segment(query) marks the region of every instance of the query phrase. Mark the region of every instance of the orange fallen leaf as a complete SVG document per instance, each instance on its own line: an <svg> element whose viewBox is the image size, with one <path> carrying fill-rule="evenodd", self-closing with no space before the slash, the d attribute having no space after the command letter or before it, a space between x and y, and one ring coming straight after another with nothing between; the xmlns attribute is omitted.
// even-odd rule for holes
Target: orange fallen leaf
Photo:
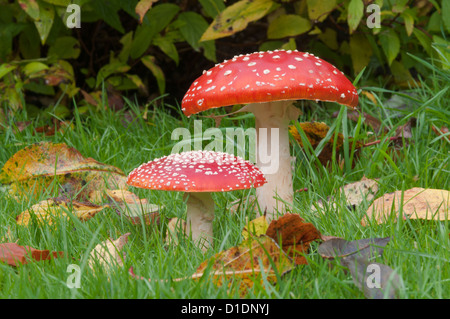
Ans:
<svg viewBox="0 0 450 319"><path fill-rule="evenodd" d="M48 250L40 250L27 246L22 246L15 243L2 243L0 246L0 262L5 262L9 265L13 266L17 266L20 264L27 264L31 260L39 261L43 260L47 260L63 256L63 252L51 252Z"/></svg>
<svg viewBox="0 0 450 319"><path fill-rule="evenodd" d="M369 225L372 220L378 223L383 223L392 218L395 222L402 206L403 218L416 219L441 220L449 220L449 214L450 192L446 190L436 189L426 189L417 187L403 191L396 191L392 193L385 194L381 197L375 200L368 209L366 216L362 219L361 224L365 226ZM391 213L396 215L391 217Z"/></svg>
<svg viewBox="0 0 450 319"><path fill-rule="evenodd" d="M299 215L288 213L278 219L271 222L266 232L266 235L274 239L292 259L294 259L296 264L307 264L307 260L304 256L308 251L311 242L321 239L321 234L312 223L306 223Z"/></svg>

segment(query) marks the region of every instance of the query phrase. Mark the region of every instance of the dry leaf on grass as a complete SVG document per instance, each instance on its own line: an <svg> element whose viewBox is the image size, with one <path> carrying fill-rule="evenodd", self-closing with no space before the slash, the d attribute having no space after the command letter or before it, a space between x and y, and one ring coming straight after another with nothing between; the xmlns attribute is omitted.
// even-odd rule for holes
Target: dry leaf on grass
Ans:
<svg viewBox="0 0 450 319"><path fill-rule="evenodd" d="M0 183L5 184L9 184L10 193L15 196L23 196L27 197L40 195L45 190L51 190L52 185L60 185L59 191L67 197L74 197L78 200L84 200L95 201L102 197L103 190L108 188L117 189L127 189L126 176L120 169L113 166L101 163L91 158L84 158L79 151L62 143L58 144L47 142L42 142L28 146L14 154L4 165L0 173Z"/></svg>
<svg viewBox="0 0 450 319"><path fill-rule="evenodd" d="M299 215L288 213L278 219L271 222L266 232L266 235L274 239L295 262L297 265L302 264L307 264L307 261L304 255L308 253L309 247L311 242L321 239L321 234L315 227L313 224L305 222Z"/></svg>
<svg viewBox="0 0 450 319"><path fill-rule="evenodd" d="M119 215L123 215L126 218L132 222L132 224L139 225L143 221L145 225L159 224L160 220L160 216L159 212L162 208L157 205L149 203L146 199L141 199L133 193L125 190L106 190L106 193L112 201Z"/></svg>
<svg viewBox="0 0 450 319"><path fill-rule="evenodd" d="M178 245L179 241L179 237L182 236L186 239L186 223L183 219L175 218L171 218L168 223L167 228L165 239L165 243L168 245Z"/></svg>
<svg viewBox="0 0 450 319"><path fill-rule="evenodd" d="M258 237L262 235L265 235L269 225L265 217L266 216L261 216L257 218L248 222L246 226L244 227L242 232L242 236L244 240L251 240L254 236Z"/></svg>
<svg viewBox="0 0 450 319"><path fill-rule="evenodd" d="M249 288L253 287L255 281L263 286L263 273L268 282L275 283L278 275L281 276L293 269L294 263L276 243L273 239L267 236L262 236L251 241L245 241L241 245L233 247L225 251L220 252L210 259L203 262L197 269L196 273L190 277L194 279L200 278L206 275L212 277L212 281L218 286L221 286L228 281L231 286L231 281L239 280L239 293L241 297L245 297Z"/></svg>
<svg viewBox="0 0 450 319"><path fill-rule="evenodd" d="M354 182L346 185L340 188L339 191L341 196L345 196L347 205L353 208L360 205L364 201L371 202L374 198L378 190L378 181L374 179L369 179L364 176L360 181ZM311 210L314 212L323 212L325 209L325 205L321 199L311 206ZM337 208L334 196L330 196L328 199L328 205L335 209Z"/></svg>
<svg viewBox="0 0 450 319"><path fill-rule="evenodd" d="M220 286L227 284L230 288L234 280L240 284L237 287L240 297L245 297L254 284L263 285L265 280L270 283L276 283L277 277L282 276L294 268L295 264L276 243L273 239L264 235L249 241L245 241L239 245L218 253L209 259L201 263L194 274L188 277L178 278L173 279L173 281L180 281L190 279L198 280L204 277L210 278L215 285ZM153 282L158 281L168 281L166 280L157 280L135 275L132 267L129 270L130 275L137 279ZM233 291L228 292L233 294Z"/></svg>
<svg viewBox="0 0 450 319"><path fill-rule="evenodd" d="M450 192L446 190L436 189L413 188L405 191L402 195L402 191L396 191L392 193L385 194L381 197L375 200L368 209L366 216L362 219L361 224L365 226L369 225L373 221L379 224L391 220L397 221L401 206L403 218L416 219L441 220L449 220L449 214Z"/></svg>
<svg viewBox="0 0 450 319"><path fill-rule="evenodd" d="M304 132L310 143L313 149L316 149L324 138L325 138L330 128L328 125L322 122L303 122L298 124ZM326 144L324 146L318 157L319 160L323 166L327 167L332 159L334 139L334 132L333 134ZM290 133L299 144L299 145L304 148L302 138L295 125L292 125L288 127ZM344 140L343 134L339 133L338 134L336 146L336 152L338 153L343 150ZM362 142L357 141L355 151L355 159L357 159L359 152L359 148L363 146ZM354 142L353 141L349 141L350 145Z"/></svg>
<svg viewBox="0 0 450 319"><path fill-rule="evenodd" d="M88 265L93 271L97 265L108 271L115 267L119 267L123 266L123 262L125 258L124 254L122 254L122 250L124 246L128 241L128 238L131 233L127 233L122 235L114 241L109 239L97 245L90 253L88 261Z"/></svg>
<svg viewBox="0 0 450 319"><path fill-rule="evenodd" d="M62 257L64 252L51 252L48 250L40 250L27 246L22 246L15 243L2 243L0 246L0 262L5 262L9 265L13 266L17 266L20 264L26 264L32 260L36 261L47 260L54 258Z"/></svg>
<svg viewBox="0 0 450 319"><path fill-rule="evenodd" d="M350 241L340 238L329 239L318 246L318 252L322 258L330 260L339 259L343 265L350 271L353 280L355 284L364 294L367 298L376 299L388 298L389 299L396 298L401 287L401 279L393 269L386 265L373 261L374 258L383 255L384 247L390 242L390 237L384 238L373 238Z"/></svg>
<svg viewBox="0 0 450 319"><path fill-rule="evenodd" d="M67 212L71 212L75 216L81 220L84 221L88 220L107 207L107 205L103 206L96 205L89 203L74 201L68 199L64 197L57 198L53 198L42 201L34 205L17 216L16 221L18 225L28 226L33 219L39 223L46 223L50 225L54 224L55 220L62 217L68 219L70 218Z"/></svg>

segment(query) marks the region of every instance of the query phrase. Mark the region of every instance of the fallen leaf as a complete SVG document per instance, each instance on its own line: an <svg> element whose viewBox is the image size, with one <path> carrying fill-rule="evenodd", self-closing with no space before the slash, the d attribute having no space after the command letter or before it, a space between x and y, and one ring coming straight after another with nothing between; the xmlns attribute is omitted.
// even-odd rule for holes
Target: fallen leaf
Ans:
<svg viewBox="0 0 450 319"><path fill-rule="evenodd" d="M353 255L357 255L366 258L370 258L376 255L382 255L384 248L388 243L390 241L390 237L386 237L384 238L374 238L364 239L353 241L348 241L344 239L340 238L333 238L326 241L320 244L318 248L318 252L322 258L331 260L337 258L347 257Z"/></svg>
<svg viewBox="0 0 450 319"><path fill-rule="evenodd" d="M304 132L309 142L314 150L318 147L321 142L326 136L330 128L329 126L322 122L302 122L298 124ZM324 146L322 150L318 156L319 161L323 166L327 167L332 159L334 139L335 134L333 134L328 141ZM299 144L302 148L304 145L301 136L294 124L288 127L290 133ZM336 145L336 153L342 152L344 143L344 138L343 134L339 133L338 134ZM356 143L354 159L358 157L359 153L359 149L364 145L358 141ZM354 142L349 141L350 146Z"/></svg>
<svg viewBox="0 0 450 319"><path fill-rule="evenodd" d="M432 129L438 136L442 138L442 140L445 140L450 143L449 134L449 128L442 125L440 129L432 125Z"/></svg>
<svg viewBox="0 0 450 319"><path fill-rule="evenodd" d="M450 192L446 190L436 189L426 189L417 187L404 191L396 191L392 193L385 194L381 197L375 200L368 209L366 214L360 223L364 226L370 225L371 220L379 224L391 219L397 220L401 207L403 218L416 219L441 220L449 220L449 212Z"/></svg>
<svg viewBox="0 0 450 319"><path fill-rule="evenodd" d="M125 190L106 190L106 193L110 198L119 215L122 215L136 225L141 224L143 220L145 225L159 224L160 220L159 211L163 208L157 205L149 203L146 199L141 199L133 193Z"/></svg>
<svg viewBox="0 0 450 319"><path fill-rule="evenodd" d="M278 219L271 222L265 234L276 241L290 257L294 260L296 264L307 264L307 261L304 255L308 252L310 243L321 238L321 234L315 227L313 224L305 222L298 214L287 213Z"/></svg>
<svg viewBox="0 0 450 319"><path fill-rule="evenodd" d="M179 241L179 237L182 236L186 238L186 223L184 220L177 218L171 218L168 223L167 228L165 239L165 243L169 245L178 245Z"/></svg>
<svg viewBox="0 0 450 319"><path fill-rule="evenodd" d="M42 201L34 205L30 208L21 213L16 218L17 225L28 226L32 220L36 220L36 222L50 225L54 224L55 220L62 217L69 220L69 215L66 213L69 211L78 218L83 221L89 220L99 212L109 206L105 205L101 206L90 203L86 203L70 200L64 197L57 198L53 198Z"/></svg>
<svg viewBox="0 0 450 319"><path fill-rule="evenodd" d="M122 254L122 250L124 246L128 241L128 238L131 233L127 233L122 235L118 238L114 240L109 239L97 245L90 253L88 261L88 265L93 271L97 265L103 268L108 271L112 270L114 267L123 266L123 262L125 258L124 254Z"/></svg>
<svg viewBox="0 0 450 319"><path fill-rule="evenodd" d="M74 197L78 200L98 201L98 197L102 197L103 191L108 188L121 189L127 189L126 180L127 176L119 169L111 165L101 163L91 158L84 158L79 151L62 143L56 144L49 142L41 142L29 146L15 153L4 165L0 173L0 183L9 184L9 192L15 196L36 196L47 190L53 191L52 186L59 185L59 191L68 197Z"/></svg>
<svg viewBox="0 0 450 319"><path fill-rule="evenodd" d="M263 285L263 275L271 284L276 283L277 275L282 276L291 270L295 265L288 255L279 247L273 239L267 236L262 236L251 241L245 241L240 245L221 252L200 264L195 274L190 277L194 279L202 278L205 275L212 278L212 280L218 287L229 281L229 288L233 280L239 280L239 293L241 297L245 297L249 288L253 287L254 283L257 282Z"/></svg>
<svg viewBox="0 0 450 319"><path fill-rule="evenodd" d="M382 255L385 247L390 242L390 236L383 238L373 238L350 241L340 238L333 238L326 241L319 245L318 252L322 258L330 260L339 259L342 264L350 271L354 283L364 294L366 298L375 299L381 299L385 298L389 299L396 298L401 287L401 279L389 266L373 261L373 259Z"/></svg>
<svg viewBox="0 0 450 319"><path fill-rule="evenodd" d="M354 208L360 205L363 201L372 202L375 196L378 191L378 181L375 179L369 179L364 176L360 181L355 182L347 184L342 187L338 190L340 196L344 196L346 200L346 205L353 209ZM321 199L311 206L311 210L314 212L323 212L325 208L325 204ZM326 204L334 209L337 209L337 205L334 200L336 200L334 196L329 196L327 199L328 203Z"/></svg>
<svg viewBox="0 0 450 319"><path fill-rule="evenodd" d="M9 265L13 266L17 266L20 264L27 264L31 260L38 261L61 257L63 256L63 252L51 252L48 250L40 250L27 246L22 246L15 243L2 243L0 246L0 262L5 262Z"/></svg>
<svg viewBox="0 0 450 319"><path fill-rule="evenodd" d="M264 235L265 235L269 225L264 215L253 220L249 221L245 227L244 227L242 232L242 236L244 240L251 240L254 236L258 237Z"/></svg>
<svg viewBox="0 0 450 319"><path fill-rule="evenodd" d="M354 283L364 294L367 299L393 299L398 298L399 291L403 285L400 277L390 266L375 262L370 262L366 259L359 257L355 258L342 258L342 264L349 269Z"/></svg>

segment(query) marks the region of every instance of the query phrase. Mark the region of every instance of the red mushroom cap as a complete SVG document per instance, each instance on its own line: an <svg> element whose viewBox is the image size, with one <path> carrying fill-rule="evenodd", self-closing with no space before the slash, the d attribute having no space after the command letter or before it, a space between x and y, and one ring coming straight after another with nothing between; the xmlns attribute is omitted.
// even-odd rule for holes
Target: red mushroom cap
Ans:
<svg viewBox="0 0 450 319"><path fill-rule="evenodd" d="M192 192L212 192L227 191L260 187L267 181L261 171L253 164L239 157L234 156L227 153L207 151L191 151L177 154L172 154L143 164L131 172L128 177L127 183L132 186L157 190Z"/></svg>
<svg viewBox="0 0 450 319"><path fill-rule="evenodd" d="M276 51L259 52L237 56L230 60L226 60L205 72L191 86L182 100L182 111L187 116L209 109L229 105L255 103L284 100L298 100L303 99L329 101L337 102L354 108L358 103L358 94L352 83L336 67L312 54L288 50L274 50Z"/></svg>

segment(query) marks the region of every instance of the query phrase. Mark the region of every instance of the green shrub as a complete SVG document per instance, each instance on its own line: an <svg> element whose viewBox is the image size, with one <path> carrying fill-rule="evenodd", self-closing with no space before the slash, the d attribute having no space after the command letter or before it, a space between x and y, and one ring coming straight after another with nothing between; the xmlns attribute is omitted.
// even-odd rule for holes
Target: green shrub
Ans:
<svg viewBox="0 0 450 319"><path fill-rule="evenodd" d="M365 84L386 86L403 89L420 85L419 78L426 80L429 70L416 63L410 54L429 61L446 71L449 67L450 2L437 0L244 0L237 1L207 0L192 1L124 0L0 0L0 102L13 111L33 105L36 96L51 98L52 103L69 108L73 98L94 105L102 99L102 92L127 94L138 93L145 98L169 93L178 99L203 69L237 53L248 53L255 50L294 49L311 52L331 62L353 78L365 68ZM68 10L68 5L73 3L80 6L81 28L69 28L76 11ZM201 55L201 63L193 62L192 54ZM167 88L167 83L175 83L176 91ZM379 27L370 25L377 22L379 16Z"/></svg>

